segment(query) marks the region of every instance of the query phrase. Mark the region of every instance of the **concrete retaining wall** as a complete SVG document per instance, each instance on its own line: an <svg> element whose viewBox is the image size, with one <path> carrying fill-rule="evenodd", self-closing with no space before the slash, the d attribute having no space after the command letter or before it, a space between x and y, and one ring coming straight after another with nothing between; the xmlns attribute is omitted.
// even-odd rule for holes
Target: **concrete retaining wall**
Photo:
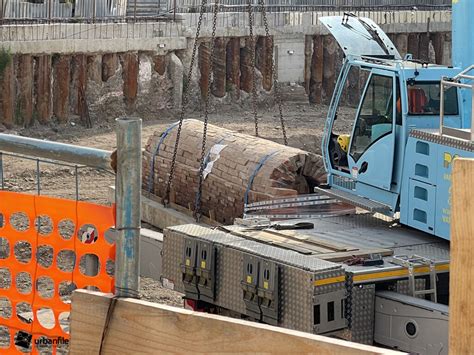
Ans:
<svg viewBox="0 0 474 355"><path fill-rule="evenodd" d="M37 121L44 124L51 121L66 122L72 119L79 121L88 110L93 120L112 118L122 115L138 114L145 119L158 117L163 113L176 112L181 106L184 77L189 67L197 14L182 14L179 22L116 24L72 24L16 25L0 26L0 46L11 52L11 62L0 74L0 123L8 127L30 125ZM343 57L341 51L319 22L320 16L341 14L330 12L291 13L269 14L269 21L274 43L275 66L281 83L297 83L304 85L309 101L314 103L327 102L331 96L338 70ZM247 103L251 89L251 63L246 13L226 13L219 15L215 47L212 95L213 106L232 102ZM373 18L388 33L402 54L410 52L417 58L443 64L451 64L450 11L401 11L396 12L368 12L358 14ZM207 91L207 76L209 65L209 35L211 15L206 13L202 26L202 33L190 88L190 104L199 108ZM257 83L259 100L272 99L271 64L268 60L270 42L265 39L261 16L255 16Z"/></svg>

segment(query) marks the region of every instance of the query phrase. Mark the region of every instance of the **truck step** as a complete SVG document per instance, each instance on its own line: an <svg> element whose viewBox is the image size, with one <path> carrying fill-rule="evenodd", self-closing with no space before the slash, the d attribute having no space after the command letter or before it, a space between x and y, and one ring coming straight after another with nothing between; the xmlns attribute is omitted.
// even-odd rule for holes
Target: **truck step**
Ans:
<svg viewBox="0 0 474 355"><path fill-rule="evenodd" d="M420 295L428 295L433 294L437 291L434 289L429 289L425 290L421 290L415 291L413 292L415 296Z"/></svg>
<svg viewBox="0 0 474 355"><path fill-rule="evenodd" d="M356 195L342 190L332 188L328 189L317 187L314 189L317 193L328 196L361 208L370 212L376 213L387 214L391 213L390 207L384 204L362 197Z"/></svg>

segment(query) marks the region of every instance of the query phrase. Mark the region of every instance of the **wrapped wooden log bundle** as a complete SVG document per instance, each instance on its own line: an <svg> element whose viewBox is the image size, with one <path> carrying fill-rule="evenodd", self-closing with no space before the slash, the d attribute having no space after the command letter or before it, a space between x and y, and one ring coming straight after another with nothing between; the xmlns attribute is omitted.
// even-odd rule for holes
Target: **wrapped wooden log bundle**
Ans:
<svg viewBox="0 0 474 355"><path fill-rule="evenodd" d="M271 141L232 131L212 125L208 125L206 150L207 154L207 164L202 189L202 213L218 222L226 224L233 223L234 218L242 216L245 202L249 203L312 192L314 187L326 181L326 176L321 156L298 149L282 145ZM184 120L181 133L170 197L171 202L190 209L194 208L198 188L203 126L203 122L196 120ZM177 132L177 124L173 124L164 132L157 132L148 140L143 159L143 190L161 198L165 193Z"/></svg>

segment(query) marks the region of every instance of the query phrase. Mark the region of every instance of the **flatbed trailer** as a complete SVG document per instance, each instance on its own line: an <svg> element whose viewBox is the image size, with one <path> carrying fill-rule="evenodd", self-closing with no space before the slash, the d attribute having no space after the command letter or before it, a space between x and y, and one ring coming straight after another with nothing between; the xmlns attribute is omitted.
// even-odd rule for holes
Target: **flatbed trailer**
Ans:
<svg viewBox="0 0 474 355"><path fill-rule="evenodd" d="M212 228L196 225L175 226L165 230L163 249L163 284L184 294L187 303L194 308L253 320L317 334L323 334L366 344L374 343L419 353L447 353L449 281L449 242L401 225L394 220L376 214L364 213L352 213L276 222L266 226L257 221L254 225L244 219L244 224ZM290 229L301 227L302 222L307 229Z"/></svg>

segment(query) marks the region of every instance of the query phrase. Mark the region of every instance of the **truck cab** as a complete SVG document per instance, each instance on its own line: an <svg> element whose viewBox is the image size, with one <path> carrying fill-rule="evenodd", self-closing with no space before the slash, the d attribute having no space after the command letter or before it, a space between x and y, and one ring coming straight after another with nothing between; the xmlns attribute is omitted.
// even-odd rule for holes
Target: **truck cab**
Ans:
<svg viewBox="0 0 474 355"><path fill-rule="evenodd" d="M335 37L345 54L345 59L335 89L328 113L322 147L325 166L328 176L328 185L324 192L373 212L379 212L391 217L399 217L402 223L449 240L449 199L451 162L455 156L473 156L473 142L465 132L470 126L470 113L463 112L466 84L456 86L448 84L465 82L470 77L459 68L423 63L413 60L408 56L403 60L391 41L376 24L369 19L361 19L348 14L343 16L322 18L321 20ZM347 86L354 70L365 80L360 99L355 109L351 130L342 134L335 129L342 102L343 91ZM459 75L465 75L457 80L447 80ZM449 134L440 134L443 126Z"/></svg>

